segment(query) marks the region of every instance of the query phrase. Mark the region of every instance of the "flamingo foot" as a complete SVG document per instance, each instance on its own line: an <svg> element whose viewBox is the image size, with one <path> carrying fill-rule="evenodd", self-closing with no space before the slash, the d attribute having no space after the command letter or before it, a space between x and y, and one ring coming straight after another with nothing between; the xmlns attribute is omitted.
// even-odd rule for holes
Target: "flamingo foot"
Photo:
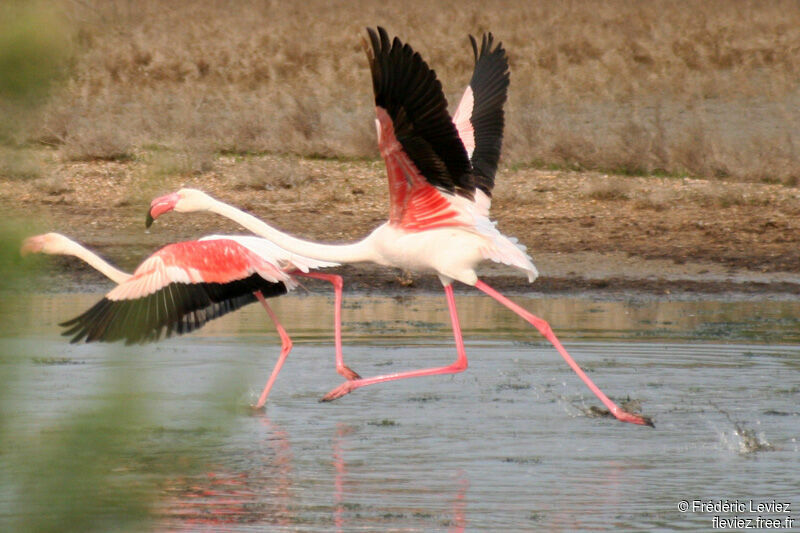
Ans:
<svg viewBox="0 0 800 533"><path fill-rule="evenodd" d="M319 402L329 402L337 399L349 393L358 388L353 380L348 380L326 394Z"/></svg>
<svg viewBox="0 0 800 533"><path fill-rule="evenodd" d="M598 417L615 418L622 422L624 422L655 427L653 419L644 415L633 414L618 408L616 413L606 409L594 406L593 406L585 410L586 414L591 417Z"/></svg>
<svg viewBox="0 0 800 533"><path fill-rule="evenodd" d="M643 415L638 415L626 412L621 410L613 415L620 421L641 425L649 426L654 428L655 426L651 418Z"/></svg>
<svg viewBox="0 0 800 533"><path fill-rule="evenodd" d="M356 380L361 379L361 376L356 372L351 369L345 365L342 369L337 372L348 380Z"/></svg>

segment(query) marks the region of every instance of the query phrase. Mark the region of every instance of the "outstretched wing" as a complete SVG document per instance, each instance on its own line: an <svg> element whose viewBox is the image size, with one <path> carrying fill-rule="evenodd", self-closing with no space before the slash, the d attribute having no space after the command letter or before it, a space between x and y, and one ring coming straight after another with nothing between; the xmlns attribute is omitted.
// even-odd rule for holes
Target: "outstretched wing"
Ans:
<svg viewBox="0 0 800 533"><path fill-rule="evenodd" d="M266 282L256 274L248 278L227 284L212 283L202 284L172 283L144 297L131 300L111 300L106 297L80 316L60 324L67 329L61 334L72 337L71 342L75 343L85 339L87 343L97 341L110 342L125 339L126 344L158 340L163 334L168 337L175 333L179 334L188 333L201 327L209 321L233 311L256 300L255 291L260 291L265 298L285 294L288 288L282 283Z"/></svg>
<svg viewBox="0 0 800 533"><path fill-rule="evenodd" d="M80 316L61 324L68 329L62 335L72 336L71 342L113 341L125 340L127 344L157 340L164 334L185 333L195 330L211 320L228 313L256 300L254 293L259 290L265 298L285 294L294 283L290 276L264 258L232 239L218 239L178 243L166 246L154 254L138 267L131 278L117 286L100 301Z"/></svg>
<svg viewBox="0 0 800 533"><path fill-rule="evenodd" d="M390 194L390 222L410 230L421 230L456 223L459 212L449 198L455 195L470 200L474 199L475 183L469 158L447 109L447 102L435 73L413 49L396 38L391 42L385 30L379 27L377 32L368 28L372 49L367 51L372 76L376 108L379 148L387 166Z"/></svg>
<svg viewBox="0 0 800 533"><path fill-rule="evenodd" d="M459 135L471 159L476 187L490 198L501 151L504 125L504 114L503 107L506 101L509 82L509 66L505 50L499 41L495 47L493 34L489 33L483 35L479 51L475 37L470 36L475 59L475 68L469 85L465 91L453 118Z"/></svg>

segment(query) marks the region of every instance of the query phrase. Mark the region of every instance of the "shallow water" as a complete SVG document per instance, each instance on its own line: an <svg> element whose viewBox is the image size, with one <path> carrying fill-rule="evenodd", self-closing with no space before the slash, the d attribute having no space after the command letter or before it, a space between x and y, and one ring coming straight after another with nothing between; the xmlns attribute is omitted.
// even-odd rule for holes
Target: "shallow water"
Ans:
<svg viewBox="0 0 800 533"><path fill-rule="evenodd" d="M279 351L279 341L259 306L252 305L189 336L143 346L69 345L54 325L91 304L99 295L49 294L6 305L2 347L7 355L2 427L7 441L0 463L8 483L0 492L0 524L26 522L14 479L24 479L42 468L27 445L60 438L69 417L119 398L144 413L125 430L128 449L111 457L113 478L126 485L147 478L154 482L156 530L273 531L705 530L712 529L715 514L721 518L796 517L800 508L800 302L599 302L586 299L514 299L546 319L587 373L614 400L636 399L643 413L655 418L655 430L591 416L590 407L601 405L550 345L529 326L484 296L456 295L471 368L463 374L404 380L363 388L331 404L316 401L339 382L331 342L331 298L314 294L276 299L273 306L296 343L262 413L251 413L245 406L255 400ZM348 297L344 312L345 362L364 376L450 363L455 355L444 298L440 294L404 297ZM679 512L680 501L790 502L790 512Z"/></svg>

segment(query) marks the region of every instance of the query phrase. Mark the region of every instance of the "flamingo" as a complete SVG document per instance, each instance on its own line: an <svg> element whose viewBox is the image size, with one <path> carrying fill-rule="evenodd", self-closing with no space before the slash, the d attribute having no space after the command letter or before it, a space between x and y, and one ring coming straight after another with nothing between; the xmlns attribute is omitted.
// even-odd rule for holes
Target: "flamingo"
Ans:
<svg viewBox="0 0 800 533"><path fill-rule="evenodd" d="M187 333L199 328L209 321L257 300L261 303L278 331L282 345L280 356L254 408L261 409L292 347L291 339L265 299L281 295L298 285L294 277L301 276L325 280L333 284L335 292L335 339L337 371L347 379L358 379L359 375L344 365L341 354L341 329L340 325L342 278L337 275L309 272L310 268L330 267L336 264L288 253L265 239L249 236L208 236L198 240L169 244L151 255L131 275L114 267L89 249L59 233L48 233L27 238L20 249L22 254L37 253L74 256L81 259L117 284L103 299L81 315L60 325L69 328L62 334L73 337L70 342L125 340L127 344L157 340L165 330L166 335Z"/></svg>
<svg viewBox="0 0 800 533"><path fill-rule="evenodd" d="M492 34L484 35L479 51L476 40L470 36L476 63L472 77L452 119L448 113L447 102L435 73L413 49L379 27L376 31L368 29L371 49L365 44L374 90L378 144L387 169L390 203L389 220L360 241L350 244L323 244L295 238L246 213L193 189L183 189L153 200L147 217L148 224L167 211L187 212L206 211L224 216L287 250L321 260L348 263L370 262L420 272L436 273L443 286L454 332L457 360L449 365L348 380L322 398L328 402L367 385L407 378L456 373L468 367L452 286L454 280L479 289L527 321L549 340L571 368L619 421L652 426L650 418L624 411L608 398L588 377L561 344L548 323L502 295L479 278L474 268L486 259L514 267L533 282L539 274L523 245L499 232L489 216L492 189L501 149L505 102L509 78L507 57L501 43L495 46Z"/></svg>

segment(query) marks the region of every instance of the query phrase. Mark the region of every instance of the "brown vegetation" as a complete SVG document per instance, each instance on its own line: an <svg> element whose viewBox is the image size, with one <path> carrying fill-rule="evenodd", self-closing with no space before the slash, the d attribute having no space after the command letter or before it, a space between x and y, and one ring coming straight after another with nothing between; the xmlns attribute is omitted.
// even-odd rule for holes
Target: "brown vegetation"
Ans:
<svg viewBox="0 0 800 533"><path fill-rule="evenodd" d="M213 165L219 153L291 153L332 157L376 157L367 66L360 44L366 26L383 25L415 46L438 72L453 106L470 75L472 59L466 36L492 30L508 47L512 72L504 162L613 171L629 174L658 173L755 180L797 185L800 171L797 133L800 127L800 4L793 1L636 2L632 0L571 2L509 0L489 4L472 0L436 2L282 2L242 1L238 2L130 0L65 0L62 10L71 23L73 64L69 81L18 140L35 139L58 145L60 156L70 160L118 160L157 150L177 152L172 172L196 172Z"/></svg>

